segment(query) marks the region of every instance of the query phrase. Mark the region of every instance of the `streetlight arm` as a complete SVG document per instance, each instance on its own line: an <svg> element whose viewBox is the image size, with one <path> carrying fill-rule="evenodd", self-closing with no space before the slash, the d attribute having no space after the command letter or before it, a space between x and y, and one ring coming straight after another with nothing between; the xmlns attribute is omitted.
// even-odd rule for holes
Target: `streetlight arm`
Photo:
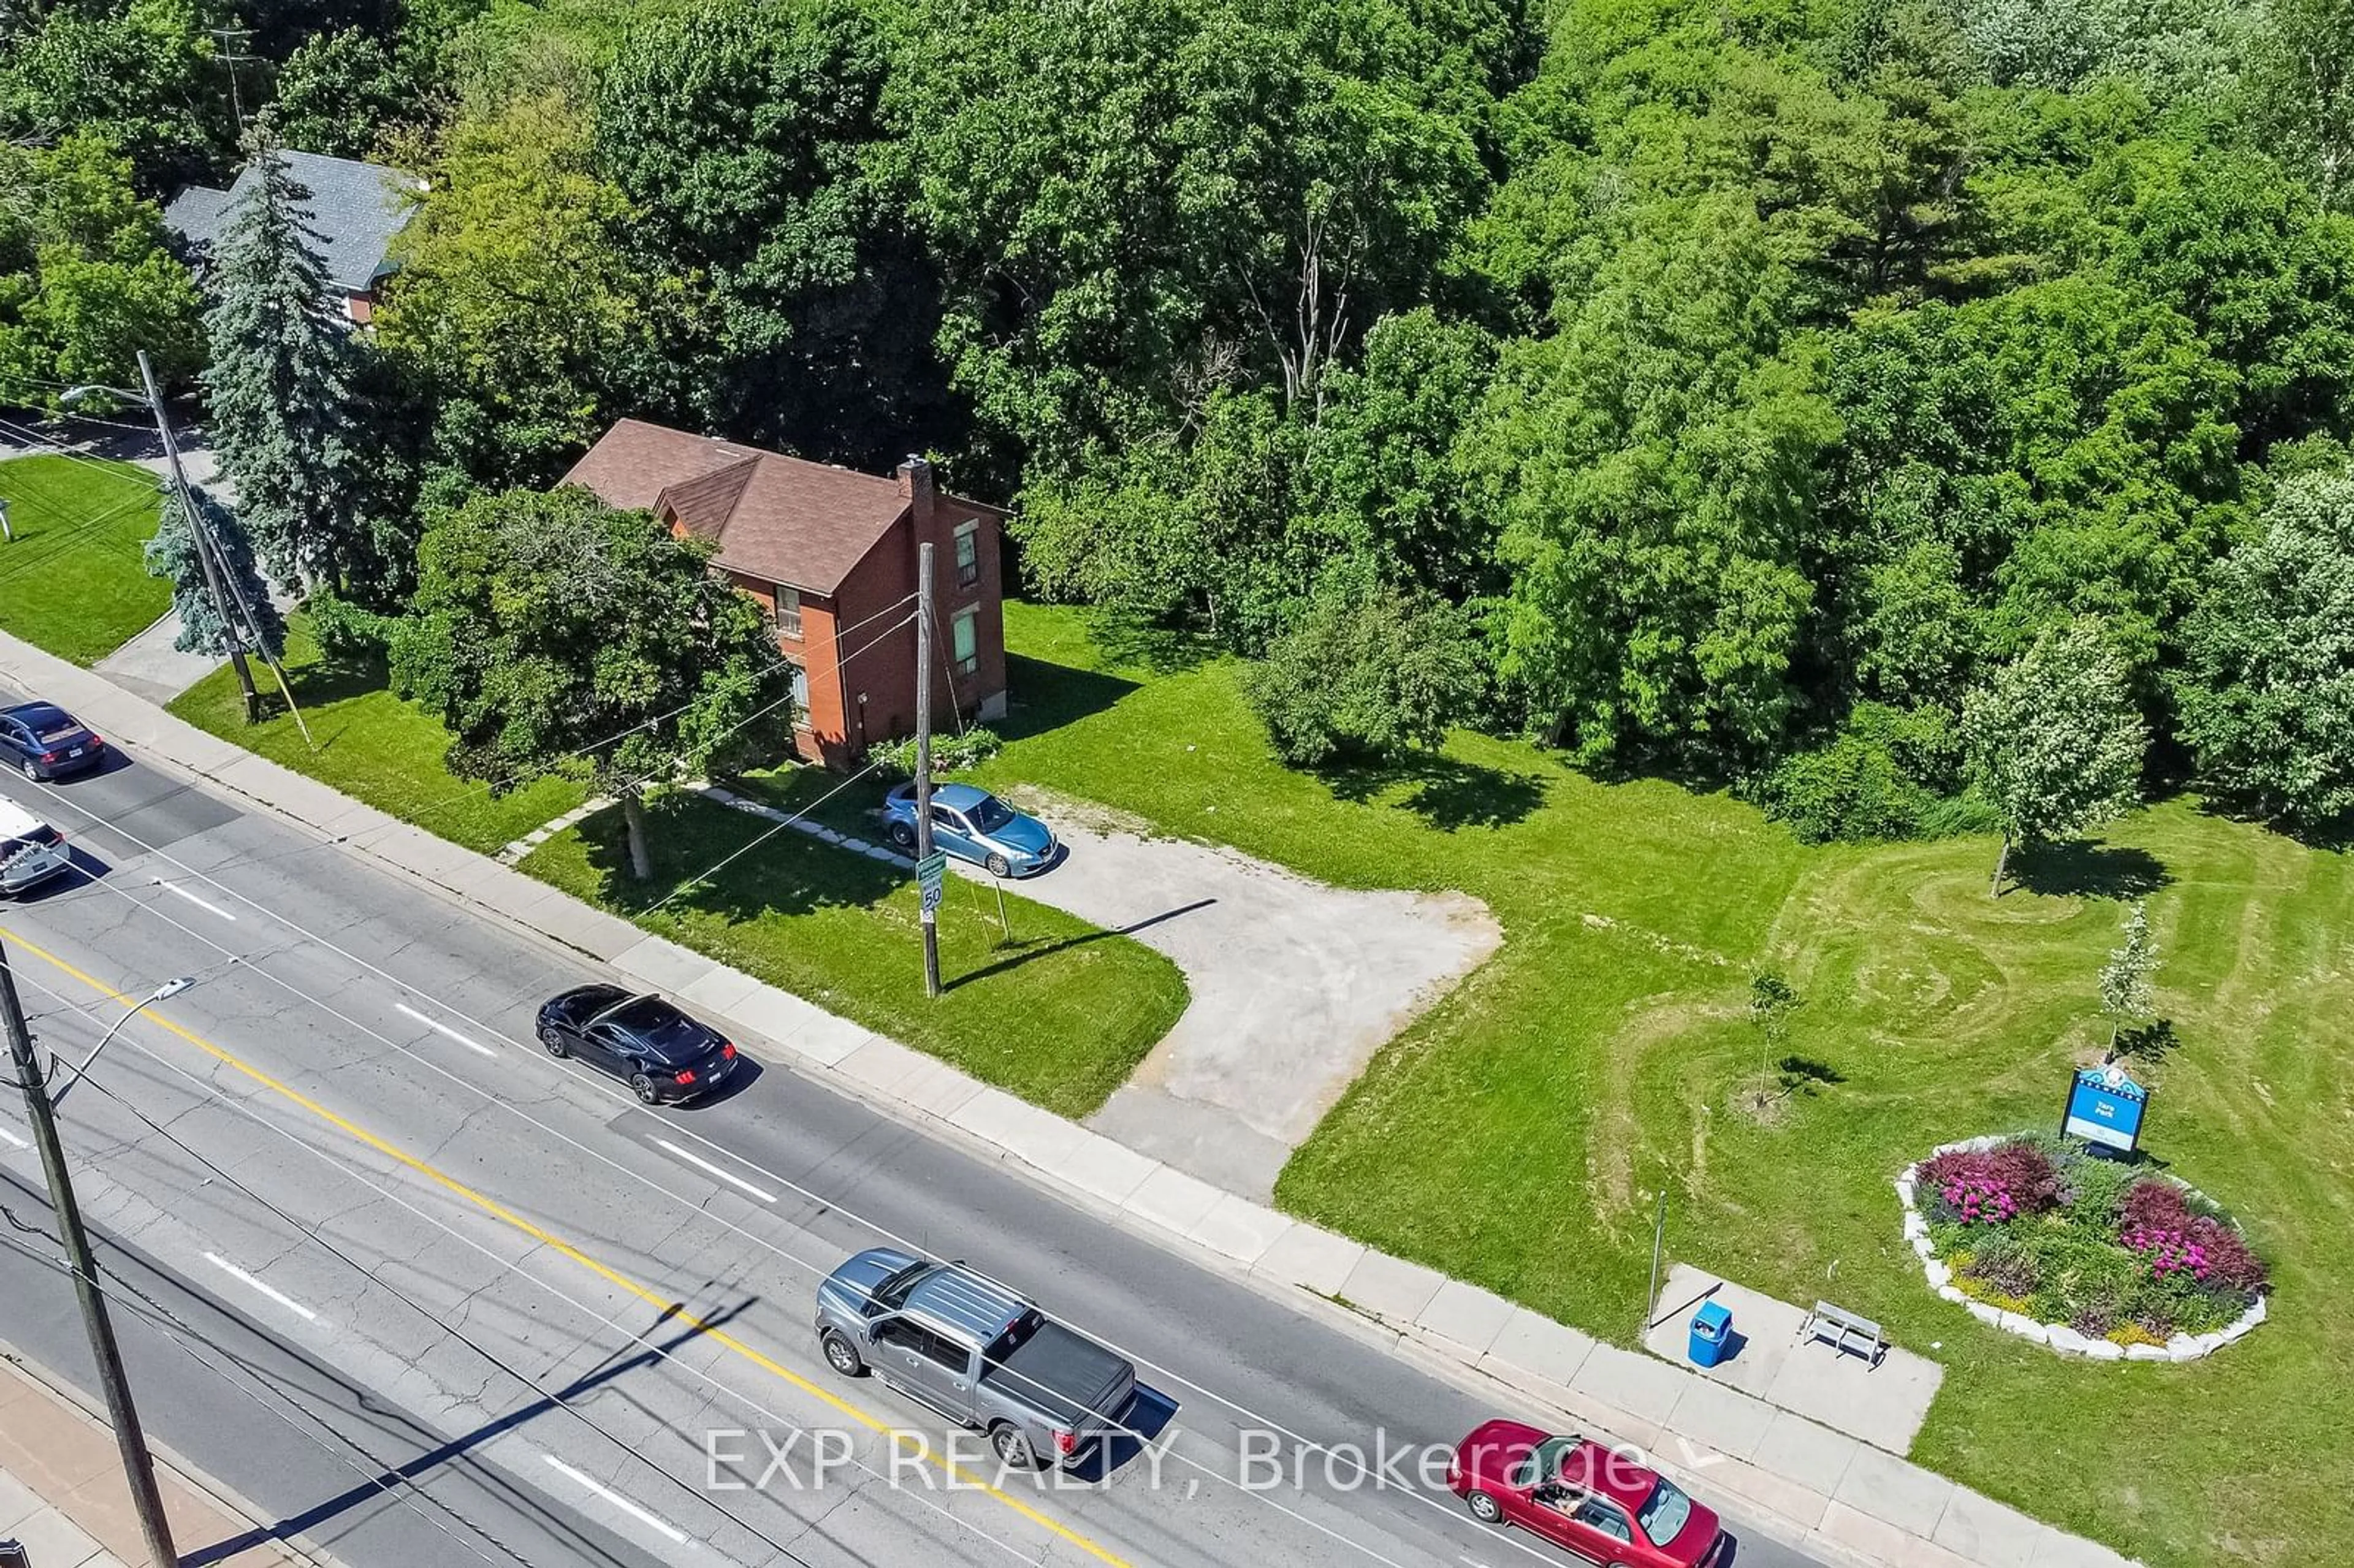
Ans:
<svg viewBox="0 0 2354 1568"><path fill-rule="evenodd" d="M133 404L146 406L149 400L143 393L100 384L81 384L68 388L58 395L60 405L70 408L94 395L101 395L122 399Z"/></svg>
<svg viewBox="0 0 2354 1568"><path fill-rule="evenodd" d="M184 976L166 980L145 997L131 1005L69 1075L58 1075L54 1062L51 1068L51 1092L49 1098L52 1107L61 1103L66 1095L89 1069L117 1033L135 1016L150 1006L182 993L196 982L194 977Z"/></svg>

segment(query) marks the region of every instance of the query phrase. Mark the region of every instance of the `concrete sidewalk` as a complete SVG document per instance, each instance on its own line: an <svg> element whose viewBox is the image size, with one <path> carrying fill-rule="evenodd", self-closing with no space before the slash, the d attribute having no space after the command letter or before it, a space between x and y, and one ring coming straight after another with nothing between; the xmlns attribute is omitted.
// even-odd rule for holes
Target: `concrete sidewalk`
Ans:
<svg viewBox="0 0 2354 1568"><path fill-rule="evenodd" d="M719 1018L735 1038L766 1041L761 1054L899 1118L1017 1164L1046 1188L1175 1248L1248 1278L1299 1306L1527 1414L1641 1447L1657 1467L1708 1495L1735 1495L1781 1539L1831 1559L1897 1568L2120 1568L2126 1561L2106 1548L2063 1533L1864 1442L1648 1354L1607 1345L1485 1291L1281 1213L976 1080L938 1061L408 824L187 725L101 677L0 634L0 677L66 705L147 764L201 777L384 867L578 951Z"/></svg>
<svg viewBox="0 0 2354 1568"><path fill-rule="evenodd" d="M102 1421L0 1349L0 1542L22 1545L33 1568L153 1568L132 1506L113 1436ZM330 1561L286 1542L263 1539L232 1552L227 1546L263 1531L258 1517L221 1489L157 1455L157 1482L181 1556L249 1568L296 1568Z"/></svg>

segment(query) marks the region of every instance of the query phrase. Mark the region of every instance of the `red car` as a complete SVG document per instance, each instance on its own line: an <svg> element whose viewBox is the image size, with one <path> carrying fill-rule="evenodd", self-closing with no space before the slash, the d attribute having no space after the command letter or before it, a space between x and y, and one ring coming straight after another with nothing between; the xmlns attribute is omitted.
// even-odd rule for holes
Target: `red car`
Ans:
<svg viewBox="0 0 2354 1568"><path fill-rule="evenodd" d="M1590 1439L1550 1435L1518 1422L1500 1419L1485 1423L1459 1444L1448 1470L1448 1484L1482 1522L1518 1526L1608 1568L1717 1568L1730 1545L1717 1516L1657 1473Z"/></svg>

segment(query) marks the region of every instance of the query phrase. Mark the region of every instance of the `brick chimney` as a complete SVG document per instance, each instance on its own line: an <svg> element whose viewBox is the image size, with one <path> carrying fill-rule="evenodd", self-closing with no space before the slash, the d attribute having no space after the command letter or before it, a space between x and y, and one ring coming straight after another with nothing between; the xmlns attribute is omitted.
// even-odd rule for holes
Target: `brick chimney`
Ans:
<svg viewBox="0 0 2354 1568"><path fill-rule="evenodd" d="M918 535L928 535L932 524L935 495L931 465L922 456L911 455L896 470L898 493L910 502Z"/></svg>

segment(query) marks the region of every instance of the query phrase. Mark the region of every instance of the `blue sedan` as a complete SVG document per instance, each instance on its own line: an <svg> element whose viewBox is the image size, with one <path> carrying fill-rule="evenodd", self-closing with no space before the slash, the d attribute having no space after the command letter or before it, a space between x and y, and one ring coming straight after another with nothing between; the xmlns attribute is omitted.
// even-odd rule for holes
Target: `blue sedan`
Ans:
<svg viewBox="0 0 2354 1568"><path fill-rule="evenodd" d="M1013 809L990 792L970 785L950 783L935 786L930 798L933 844L943 853L982 865L996 876L1029 875L1051 864L1058 849L1054 834L1041 821ZM914 784L903 783L889 791L884 811L886 831L894 845L911 853L917 843Z"/></svg>

